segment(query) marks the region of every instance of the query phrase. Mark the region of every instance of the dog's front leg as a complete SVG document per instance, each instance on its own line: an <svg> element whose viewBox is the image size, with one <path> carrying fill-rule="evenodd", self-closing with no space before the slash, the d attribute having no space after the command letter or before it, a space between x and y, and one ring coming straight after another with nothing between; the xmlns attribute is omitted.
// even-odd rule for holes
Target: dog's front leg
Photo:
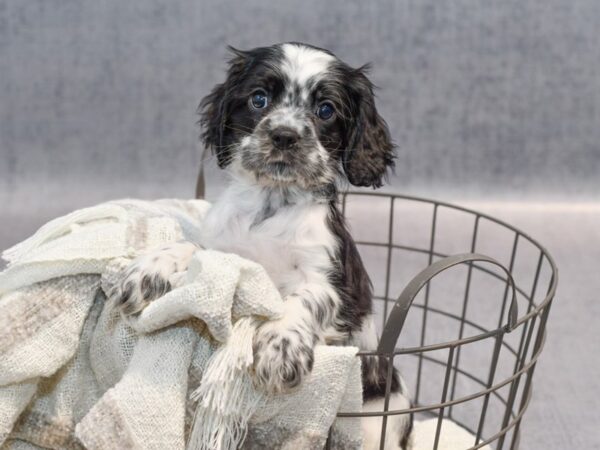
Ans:
<svg viewBox="0 0 600 450"><path fill-rule="evenodd" d="M314 358L314 346L322 339L323 333L333 322L337 312L338 298L334 290L327 284L306 284L285 298L284 315L281 319L264 323L258 330L254 340L255 372L255 379L267 392L276 393L285 392L299 385L306 376L311 372Z"/></svg>
<svg viewBox="0 0 600 450"><path fill-rule="evenodd" d="M182 241L169 244L138 256L121 275L121 278L109 295L121 309L124 314L135 314L141 311L152 301L160 297L172 289L179 286L194 254L200 248L195 244L188 241Z"/></svg>

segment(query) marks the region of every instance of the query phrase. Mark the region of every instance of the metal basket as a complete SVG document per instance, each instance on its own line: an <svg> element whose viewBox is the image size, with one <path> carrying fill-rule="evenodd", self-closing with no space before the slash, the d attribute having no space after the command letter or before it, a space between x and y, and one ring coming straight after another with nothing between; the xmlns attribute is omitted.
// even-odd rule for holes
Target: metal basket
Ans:
<svg viewBox="0 0 600 450"><path fill-rule="evenodd" d="M351 193L343 195L343 211L374 283L380 343L376 352L360 352L361 355L379 355L393 361L408 385L414 404L410 409L389 410L390 381L382 412L343 411L338 417L381 416L381 450L385 445L387 421L391 415L414 413L415 420L429 416L438 417L433 449L438 447L444 417L452 420L475 435L471 450L490 445L497 450L518 448L522 418L531 399L533 374L545 341L545 327L557 284L557 269L549 253L530 237L508 224L481 213L446 203L408 196L373 193Z"/></svg>

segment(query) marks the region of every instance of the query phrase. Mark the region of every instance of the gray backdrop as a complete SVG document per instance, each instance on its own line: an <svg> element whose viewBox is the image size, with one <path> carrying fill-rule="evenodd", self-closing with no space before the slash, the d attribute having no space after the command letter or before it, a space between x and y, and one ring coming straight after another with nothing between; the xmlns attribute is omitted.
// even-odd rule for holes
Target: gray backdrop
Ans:
<svg viewBox="0 0 600 450"><path fill-rule="evenodd" d="M223 76L226 43L245 48L290 40L304 41L330 49L353 66L373 62L372 80L379 86L379 106L399 147L398 168L388 190L473 202L517 223L545 243L558 257L563 274L558 302L553 312L547 352L537 376L539 385L525 426L524 447L532 449L600 448L596 425L600 418L595 372L600 364L590 342L599 342L592 311L597 311L596 269L600 251L598 189L600 162L600 3L596 0L411 1L321 0L263 2L255 1L150 1L0 0L0 248L14 243L57 214L106 199L125 196L151 198L192 195L199 158L195 109L200 98ZM214 196L222 183L213 165L209 175L209 195Z"/></svg>

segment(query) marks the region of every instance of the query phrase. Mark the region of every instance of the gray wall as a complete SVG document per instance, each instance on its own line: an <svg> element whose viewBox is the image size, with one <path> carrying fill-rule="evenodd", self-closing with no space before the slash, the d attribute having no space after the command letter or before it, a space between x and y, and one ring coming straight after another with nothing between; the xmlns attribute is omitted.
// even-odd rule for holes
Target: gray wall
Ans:
<svg viewBox="0 0 600 450"><path fill-rule="evenodd" d="M21 1L0 1L0 213L19 214L23 206L63 210L114 196L190 196L199 159L195 110L198 100L222 77L227 43L244 48L294 39L329 48L353 65L374 62L373 79L379 85L380 109L389 122L400 152L393 190L446 197L531 197L589 198L595 195L600 167L600 133L598 103L600 92L600 2L595 0L411 1L214 1Z"/></svg>

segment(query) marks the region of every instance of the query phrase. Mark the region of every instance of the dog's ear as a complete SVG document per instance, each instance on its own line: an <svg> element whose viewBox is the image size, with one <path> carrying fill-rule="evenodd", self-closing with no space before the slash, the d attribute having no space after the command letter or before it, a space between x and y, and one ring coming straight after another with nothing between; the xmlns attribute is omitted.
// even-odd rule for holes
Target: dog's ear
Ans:
<svg viewBox="0 0 600 450"><path fill-rule="evenodd" d="M222 168L228 165L231 160L231 156L227 136L228 132L227 125L231 111L232 104L234 100L233 94L244 77L248 63L248 53L228 46L228 50L234 55L228 62L227 78L224 82L215 86L209 95L203 98L198 108L198 112L200 115L200 124L202 128L201 138L205 146L211 149L217 157L218 164Z"/></svg>
<svg viewBox="0 0 600 450"><path fill-rule="evenodd" d="M342 158L342 164L347 177L350 183L356 186L370 186L376 188L381 187L388 168L394 167L394 146L391 140L387 125L383 118L378 114L375 104L375 98L372 84L365 74L368 69L367 65L353 71L349 88L351 97L354 105L352 116L348 122L347 135L347 147Z"/></svg>

